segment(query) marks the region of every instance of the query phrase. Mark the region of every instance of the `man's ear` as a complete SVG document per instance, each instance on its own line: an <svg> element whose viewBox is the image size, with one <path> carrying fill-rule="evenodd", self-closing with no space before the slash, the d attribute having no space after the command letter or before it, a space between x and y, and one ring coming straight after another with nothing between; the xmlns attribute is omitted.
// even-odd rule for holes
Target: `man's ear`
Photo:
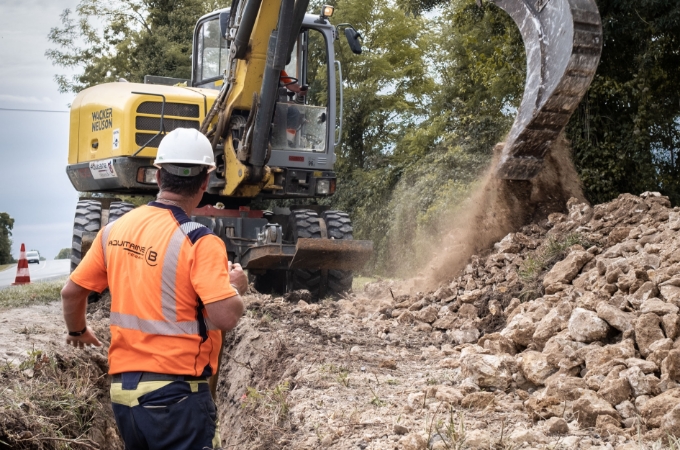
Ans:
<svg viewBox="0 0 680 450"><path fill-rule="evenodd" d="M161 169L159 167L157 171L156 170L155 178L158 186L160 187L160 173Z"/></svg>
<svg viewBox="0 0 680 450"><path fill-rule="evenodd" d="M210 174L206 172L206 174L203 182L202 183L200 188L202 192L205 192L207 190L208 184L210 178Z"/></svg>

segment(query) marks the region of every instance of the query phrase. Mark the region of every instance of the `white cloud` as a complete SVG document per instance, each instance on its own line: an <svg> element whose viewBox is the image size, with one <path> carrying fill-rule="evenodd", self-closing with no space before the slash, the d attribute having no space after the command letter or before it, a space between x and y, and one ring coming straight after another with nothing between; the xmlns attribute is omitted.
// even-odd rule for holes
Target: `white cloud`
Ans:
<svg viewBox="0 0 680 450"><path fill-rule="evenodd" d="M6 94L0 94L0 102L20 103L25 104L41 104L50 103L53 101L48 97L38 98L34 96L22 96Z"/></svg>

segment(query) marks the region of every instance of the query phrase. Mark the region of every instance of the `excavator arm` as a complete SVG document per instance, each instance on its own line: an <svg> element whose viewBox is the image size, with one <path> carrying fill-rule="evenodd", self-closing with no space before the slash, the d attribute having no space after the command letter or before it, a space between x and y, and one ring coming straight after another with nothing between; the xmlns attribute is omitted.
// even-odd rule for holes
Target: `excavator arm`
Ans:
<svg viewBox="0 0 680 450"><path fill-rule="evenodd" d="M527 61L525 90L518 114L504 144L496 173L499 178L511 180L530 180L541 171L544 157L559 135L564 129L590 85L597 69L602 49L602 28L600 16L594 0L490 0L496 5L508 13L519 27L525 46Z"/></svg>

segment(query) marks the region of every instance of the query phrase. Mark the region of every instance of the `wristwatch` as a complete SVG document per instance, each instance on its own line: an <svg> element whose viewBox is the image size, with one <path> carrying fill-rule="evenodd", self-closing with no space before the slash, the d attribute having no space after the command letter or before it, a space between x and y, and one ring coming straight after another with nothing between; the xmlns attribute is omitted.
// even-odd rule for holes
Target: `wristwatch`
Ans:
<svg viewBox="0 0 680 450"><path fill-rule="evenodd" d="M77 337L83 335L87 330L87 325L83 330L79 331L69 331L67 335Z"/></svg>

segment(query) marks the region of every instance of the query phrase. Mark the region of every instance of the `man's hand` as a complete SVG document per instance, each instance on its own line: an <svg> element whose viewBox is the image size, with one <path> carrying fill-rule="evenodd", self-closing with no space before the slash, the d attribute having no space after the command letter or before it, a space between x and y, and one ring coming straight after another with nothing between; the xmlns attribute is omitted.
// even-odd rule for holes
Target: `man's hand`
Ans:
<svg viewBox="0 0 680 450"><path fill-rule="evenodd" d="M238 291L240 295L244 295L248 288L248 282L247 277L240 264L236 263L236 264L229 263L229 270L230 282L235 286Z"/></svg>
<svg viewBox="0 0 680 450"><path fill-rule="evenodd" d="M80 336L73 336L67 335L66 339L66 343L73 346L77 348L83 348L90 345L98 347L102 346L101 342L97 338L94 334L90 327L87 327L85 333Z"/></svg>

